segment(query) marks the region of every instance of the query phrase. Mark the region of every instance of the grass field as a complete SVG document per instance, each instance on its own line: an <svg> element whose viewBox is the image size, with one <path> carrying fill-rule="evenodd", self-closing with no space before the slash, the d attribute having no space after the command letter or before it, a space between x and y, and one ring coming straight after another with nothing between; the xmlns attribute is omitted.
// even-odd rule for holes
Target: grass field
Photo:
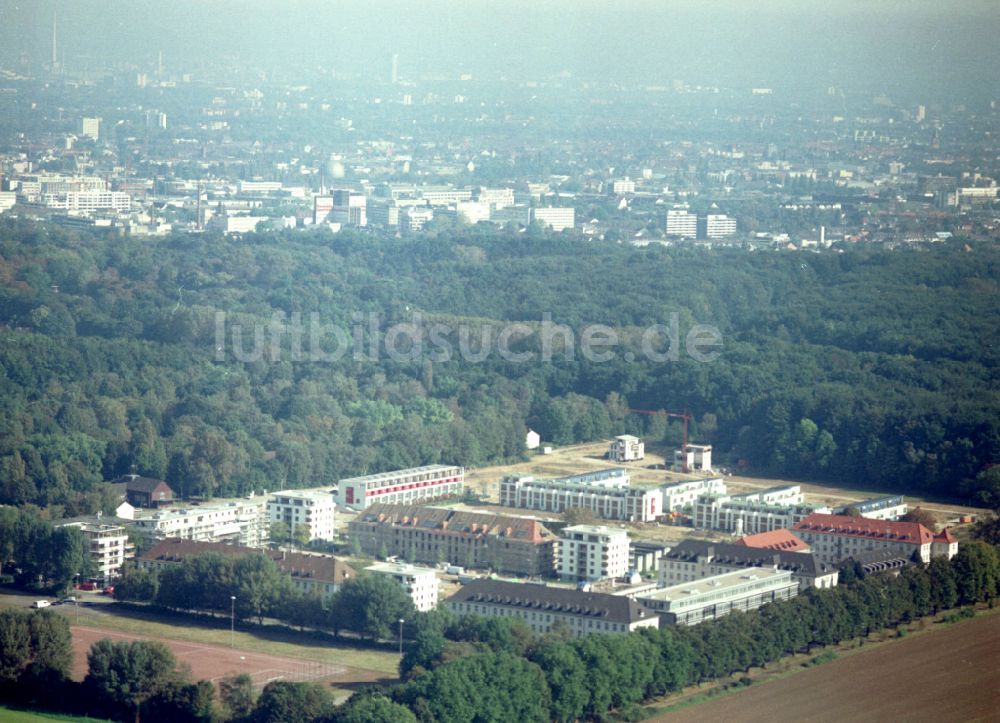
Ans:
<svg viewBox="0 0 1000 723"><path fill-rule="evenodd" d="M0 706L0 720L4 723L38 723L54 721L67 721L81 723L107 723L102 719L96 719L88 717L79 717L19 710L8 708L4 706Z"/></svg>
<svg viewBox="0 0 1000 723"><path fill-rule="evenodd" d="M992 613L948 625L937 625L923 633L877 645L860 648L836 659L708 700L658 715L650 720L682 723L686 721L738 720L742 723L773 723L783 721L847 721L860 720L957 721L996 720L1000 702L1000 614Z"/></svg>

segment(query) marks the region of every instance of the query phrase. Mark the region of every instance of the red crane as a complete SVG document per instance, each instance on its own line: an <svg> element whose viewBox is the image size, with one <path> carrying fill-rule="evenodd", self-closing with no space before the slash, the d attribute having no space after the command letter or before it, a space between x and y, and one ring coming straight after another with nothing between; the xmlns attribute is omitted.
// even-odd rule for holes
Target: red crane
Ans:
<svg viewBox="0 0 1000 723"><path fill-rule="evenodd" d="M688 446L689 440L688 431L688 425L693 416L686 412L674 412L663 410L648 410L628 408L628 413L634 413L658 416L664 416L668 418L677 418L682 420L683 438L681 450L682 450L682 470L685 474L689 472L688 463Z"/></svg>

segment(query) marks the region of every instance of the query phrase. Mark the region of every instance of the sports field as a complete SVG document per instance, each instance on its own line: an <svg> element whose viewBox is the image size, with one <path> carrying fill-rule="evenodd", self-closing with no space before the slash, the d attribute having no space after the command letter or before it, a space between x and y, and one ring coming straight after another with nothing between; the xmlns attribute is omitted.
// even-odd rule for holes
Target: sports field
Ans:
<svg viewBox="0 0 1000 723"><path fill-rule="evenodd" d="M866 721L949 722L998 720L1000 709L1000 614L981 616L901 640L890 642L769 682L653 718L671 723L722 721L774 723L782 721Z"/></svg>

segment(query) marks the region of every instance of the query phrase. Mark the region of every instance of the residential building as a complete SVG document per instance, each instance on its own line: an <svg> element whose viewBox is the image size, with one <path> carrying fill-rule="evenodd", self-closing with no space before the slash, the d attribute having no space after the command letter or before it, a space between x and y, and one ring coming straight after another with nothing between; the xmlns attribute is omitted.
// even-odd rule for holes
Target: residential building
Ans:
<svg viewBox="0 0 1000 723"><path fill-rule="evenodd" d="M559 574L562 579L571 580L587 580L592 581L625 577L629 569L629 539L626 530L604 526L590 525L576 525L565 527L560 536L559 557Z"/></svg>
<svg viewBox="0 0 1000 723"><path fill-rule="evenodd" d="M889 496L869 499L861 502L851 503L835 510L835 514L848 514L848 510L854 510L863 517L871 519L889 520L894 521L906 514L908 510L908 506L901 495Z"/></svg>
<svg viewBox="0 0 1000 723"><path fill-rule="evenodd" d="M587 592L527 583L520 583L483 579L477 579L465 585L445 602L447 606L456 615L476 615L484 617L516 617L522 619L537 635L562 628L575 637L598 633L627 633L643 627L659 627L660 621L658 616L633 599L624 596Z"/></svg>
<svg viewBox="0 0 1000 723"><path fill-rule="evenodd" d="M950 559L957 554L959 544L948 528L944 528L941 532L935 535L932 543L931 556L934 557L942 556Z"/></svg>
<svg viewBox="0 0 1000 723"><path fill-rule="evenodd" d="M711 445L706 445L688 444L686 451L680 449L674 451L673 471L685 471L690 472L701 471L712 472L712 449Z"/></svg>
<svg viewBox="0 0 1000 723"><path fill-rule="evenodd" d="M539 447L541 441L539 433L529 429L526 434L526 438L525 445L528 450L535 449Z"/></svg>
<svg viewBox="0 0 1000 723"><path fill-rule="evenodd" d="M566 229L575 227L575 209L572 207L540 207L532 209L532 220L540 223L555 232L559 232Z"/></svg>
<svg viewBox="0 0 1000 723"><path fill-rule="evenodd" d="M290 552L282 550L262 550L243 546L185 540L173 538L161 541L137 558L139 566L146 569L159 569L180 563L189 558L208 553L215 553L238 559L255 554L262 554L271 558L282 572L290 575L294 587L305 595L317 595L324 599L329 599L345 581L356 575L355 570L345 563L331 556Z"/></svg>
<svg viewBox="0 0 1000 723"><path fill-rule="evenodd" d="M600 518L633 521L652 521L662 513L662 495L658 489L631 488L627 472L620 467L554 479L537 480L530 475L516 474L503 477L500 483L500 504L504 506L559 512L575 507L590 510Z"/></svg>
<svg viewBox="0 0 1000 723"><path fill-rule="evenodd" d="M657 572L660 567L661 558L670 550L670 546L664 543L642 540L630 541L629 554L629 570L640 574Z"/></svg>
<svg viewBox="0 0 1000 723"><path fill-rule="evenodd" d="M744 536L737 539L734 544L741 545L748 547L768 550L798 552L808 552L810 549L808 545L785 528Z"/></svg>
<svg viewBox="0 0 1000 723"><path fill-rule="evenodd" d="M498 572L526 576L551 576L555 569L557 537L540 522L536 520L484 512L474 512L409 505L374 504L366 509L348 524L348 535L360 548L363 553L372 556L399 556L410 562L435 563L447 561L469 568L491 569Z"/></svg>
<svg viewBox="0 0 1000 723"><path fill-rule="evenodd" d="M289 490L270 494L267 502L267 513L270 526L279 521L287 526L289 532L294 534L299 525L304 525L309 531L308 540L332 540L334 536L334 521L336 504L331 494L307 490Z"/></svg>
<svg viewBox="0 0 1000 723"><path fill-rule="evenodd" d="M666 235L685 238L696 238L698 229L698 219L696 215L684 210L667 210L666 223Z"/></svg>
<svg viewBox="0 0 1000 723"><path fill-rule="evenodd" d="M450 496L460 496L464 491L464 471L462 467L446 465L430 465L420 467L387 472L340 480L338 487L339 500L342 505L356 509L363 509L375 503L407 504Z"/></svg>
<svg viewBox="0 0 1000 723"><path fill-rule="evenodd" d="M612 192L617 195L628 194L634 194L636 190L636 185L634 181L627 177L623 179L618 179L613 181L612 186Z"/></svg>
<svg viewBox="0 0 1000 723"><path fill-rule="evenodd" d="M479 202L488 204L494 209L500 209L514 205L515 201L514 196L514 190L510 188L494 188L480 187L476 194L476 198Z"/></svg>
<svg viewBox="0 0 1000 723"><path fill-rule="evenodd" d="M935 546L935 535L921 524L914 522L898 522L840 515L813 513L791 527L794 534L808 544L822 561L834 564L870 551L883 550L920 560L927 564L933 556L944 556L950 559L957 551L957 544L949 541L950 533L945 531L939 535L941 541Z"/></svg>
<svg viewBox="0 0 1000 723"><path fill-rule="evenodd" d="M251 500L238 499L169 509L143 514L136 510L134 519L122 522L131 529L154 541L175 538L204 542L215 542L257 547L266 544L268 536L268 523L264 497Z"/></svg>
<svg viewBox="0 0 1000 723"><path fill-rule="evenodd" d="M804 498L798 485L783 487L776 487L738 495L703 494L697 498L694 508L693 527L731 532L739 536L790 527L800 520L815 512L817 508L803 503ZM826 507L820 511L829 511Z"/></svg>
<svg viewBox="0 0 1000 723"><path fill-rule="evenodd" d="M782 570L772 567L757 567L749 569L740 569L671 586L638 595L636 600L649 608L658 612L666 623L684 625L693 625L722 617L734 611L751 611L773 601L790 599L798 594L799 586L788 570Z"/></svg>
<svg viewBox="0 0 1000 723"><path fill-rule="evenodd" d="M424 612L434 609L438 603L439 582L436 572L433 568L415 566L411 564L393 563L377 563L364 568L371 573L389 576L397 581L409 595L418 611Z"/></svg>
<svg viewBox="0 0 1000 723"><path fill-rule="evenodd" d="M114 479L111 484L120 491L126 501L134 507L139 508L156 508L170 505L174 499L173 490L162 480L144 477L133 474Z"/></svg>
<svg viewBox="0 0 1000 723"><path fill-rule="evenodd" d="M774 567L789 571L802 591L811 587L826 588L836 586L839 572L837 567L823 562L810 553L748 547L744 545L695 540L684 540L669 550L660 560L659 579L661 586L671 586L740 569L762 567Z"/></svg>
<svg viewBox="0 0 1000 723"><path fill-rule="evenodd" d="M707 239L718 239L731 237L736 235L737 229L736 220L723 214L708 214L703 221L699 221L699 237Z"/></svg>
<svg viewBox="0 0 1000 723"><path fill-rule="evenodd" d="M721 477L683 481L662 485L660 488L664 513L678 511L688 508L692 508L698 497L704 494L712 494L723 495L727 494L727 487Z"/></svg>
<svg viewBox="0 0 1000 723"><path fill-rule="evenodd" d="M98 515L66 520L56 525L56 527L72 527L80 530L85 540L87 554L94 566L96 575L102 579L104 585L111 584L119 574L121 568L125 561L132 558L135 550L134 546L130 541L124 526Z"/></svg>
<svg viewBox="0 0 1000 723"><path fill-rule="evenodd" d="M81 120L81 136L89 138L96 142L100 139L102 119L93 117L83 117Z"/></svg>
<svg viewBox="0 0 1000 723"><path fill-rule="evenodd" d="M630 435L620 435L611 443L608 454L608 458L613 461L620 462L626 462L644 459L644 443L637 437Z"/></svg>

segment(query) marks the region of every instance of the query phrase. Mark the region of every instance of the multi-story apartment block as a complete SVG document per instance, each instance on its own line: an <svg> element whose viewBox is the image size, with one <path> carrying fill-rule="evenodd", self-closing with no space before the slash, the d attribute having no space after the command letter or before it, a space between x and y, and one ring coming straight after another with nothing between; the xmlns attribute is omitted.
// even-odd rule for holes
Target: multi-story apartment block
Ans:
<svg viewBox="0 0 1000 723"><path fill-rule="evenodd" d="M734 611L751 611L773 601L790 599L798 594L799 586L788 570L780 570L773 567L754 567L749 569L741 569L695 580L637 595L637 602L659 613L664 620L672 624L691 625L719 618Z"/></svg>
<svg viewBox="0 0 1000 723"><path fill-rule="evenodd" d="M458 466L438 465L429 465L421 467L399 470L340 480L338 495L342 505L356 509L364 509L374 503L411 504L420 501L460 495L464 492L464 469Z"/></svg>
<svg viewBox="0 0 1000 723"><path fill-rule="evenodd" d="M736 220L723 214L708 214L700 225L701 232L699 236L706 239L717 239L735 236L737 231L737 227Z"/></svg>
<svg viewBox="0 0 1000 723"><path fill-rule="evenodd" d="M484 617L517 617L524 621L534 633L539 634L562 628L576 637L597 633L627 633L643 627L659 627L661 621L657 615L629 597L537 585L482 579L477 579L465 585L445 602L447 607L457 615L476 615Z"/></svg>
<svg viewBox="0 0 1000 723"><path fill-rule="evenodd" d="M822 588L834 587L837 583L839 572L837 568L820 560L810 553L772 550L748 547L743 545L694 540L685 540L664 553L659 566L659 582L662 587L671 586L741 569L761 567L773 567L788 571L802 591L811 587Z"/></svg>
<svg viewBox="0 0 1000 723"><path fill-rule="evenodd" d="M140 516L137 510L135 519L125 522L127 526L153 541L175 538L205 542L221 542L256 547L266 544L268 524L264 497L250 500L235 500L188 507L161 510Z"/></svg>
<svg viewBox="0 0 1000 723"><path fill-rule="evenodd" d="M799 485L777 487L739 495L704 494L698 497L694 506L694 527L732 532L739 536L769 531L781 528L787 528L816 511L815 507L804 504ZM826 507L820 511L828 511Z"/></svg>
<svg viewBox="0 0 1000 723"><path fill-rule="evenodd" d="M918 522L897 522L839 515L814 513L801 520L791 527L792 532L809 545L813 551L822 561L834 564L876 551L886 551L910 558L918 558L924 563L928 563L933 556L953 557L957 552L958 544L947 529L936 535Z"/></svg>
<svg viewBox="0 0 1000 723"><path fill-rule="evenodd" d="M558 232L568 228L573 228L575 224L575 209L572 207L540 207L532 209L532 219L555 232Z"/></svg>
<svg viewBox="0 0 1000 723"><path fill-rule="evenodd" d="M362 552L372 556L399 556L410 562L436 563L447 561L470 568L492 569L498 572L527 576L550 576L554 572L557 537L537 520L486 513L406 505L375 504L367 508L348 524L348 534L352 541L356 540Z"/></svg>
<svg viewBox="0 0 1000 723"><path fill-rule="evenodd" d="M577 525L564 528L560 536L559 557L559 573L561 578L568 580L599 580L621 578L627 574L629 567L629 540L627 532L623 529L592 525Z"/></svg>
<svg viewBox="0 0 1000 723"><path fill-rule="evenodd" d="M368 572L389 576L396 580L409 595L418 611L426 612L435 608L438 602L439 582L435 569L399 563L377 563L365 568Z"/></svg>
<svg viewBox="0 0 1000 723"><path fill-rule="evenodd" d="M335 503L332 494L307 490L289 490L271 494L267 502L268 519L270 524L281 521L287 526L291 533L300 525L305 525L309 531L309 541L318 540L332 540L334 536Z"/></svg>
<svg viewBox="0 0 1000 723"><path fill-rule="evenodd" d="M95 568L96 574L102 579L104 584L109 584L117 577L122 566L134 553L134 546L129 540L125 527L120 524L112 523L100 516L65 521L57 526L62 527L73 527L80 530L86 542L86 551Z"/></svg>
<svg viewBox="0 0 1000 723"><path fill-rule="evenodd" d="M675 450L672 469L675 471L685 471L690 472L701 471L710 472L712 469L712 449L711 445L688 444L686 451L682 449Z"/></svg>
<svg viewBox="0 0 1000 723"><path fill-rule="evenodd" d="M871 499L847 505L835 511L836 514L846 514L852 508L864 518L896 521L908 512L908 507L903 497L898 495Z"/></svg>
<svg viewBox="0 0 1000 723"><path fill-rule="evenodd" d="M555 479L537 480L533 476L516 474L505 476L500 483L500 504L504 506L559 512L576 507L591 510L600 518L633 521L652 521L662 513L662 495L658 489L631 488L627 472L623 469L615 468Z"/></svg>
<svg viewBox="0 0 1000 723"><path fill-rule="evenodd" d="M668 210L666 218L666 235L686 238L696 238L698 229L698 219L696 215L688 212L687 210Z"/></svg>
<svg viewBox="0 0 1000 723"><path fill-rule="evenodd" d="M673 512L692 507L699 496L707 494L723 495L727 494L727 488L722 478L705 478L707 479L689 480L667 484L660 487L664 512Z"/></svg>

